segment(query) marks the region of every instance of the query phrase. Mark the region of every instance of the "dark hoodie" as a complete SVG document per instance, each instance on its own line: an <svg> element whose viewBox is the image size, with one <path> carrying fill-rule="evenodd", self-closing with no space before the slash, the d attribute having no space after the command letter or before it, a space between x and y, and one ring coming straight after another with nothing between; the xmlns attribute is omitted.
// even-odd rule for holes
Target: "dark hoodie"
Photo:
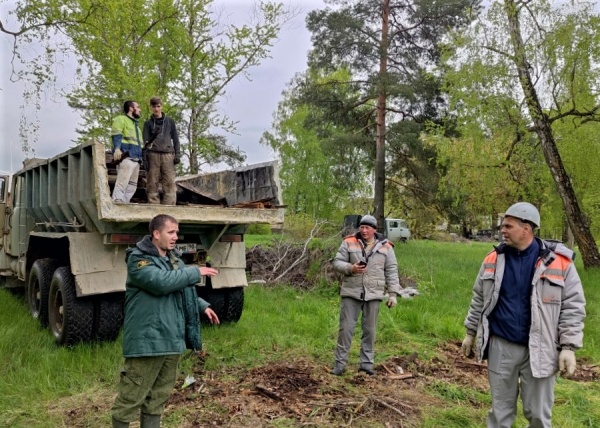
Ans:
<svg viewBox="0 0 600 428"><path fill-rule="evenodd" d="M177 156L180 156L180 144L174 120L163 113L160 119L152 116L144 123L143 134L144 144L150 143L146 148L152 152L169 153L173 153Z"/></svg>

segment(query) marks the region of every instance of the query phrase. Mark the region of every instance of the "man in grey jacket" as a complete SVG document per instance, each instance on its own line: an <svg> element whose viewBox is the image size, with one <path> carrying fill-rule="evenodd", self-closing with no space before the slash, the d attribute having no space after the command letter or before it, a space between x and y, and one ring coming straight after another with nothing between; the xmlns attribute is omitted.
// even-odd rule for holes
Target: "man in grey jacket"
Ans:
<svg viewBox="0 0 600 428"><path fill-rule="evenodd" d="M397 304L397 295L400 291L397 261L393 249L393 244L377 232L377 222L373 216L366 215L361 218L359 232L344 239L333 262L335 270L345 275L340 290L341 300L340 321L334 368L331 373L337 376L343 375L348 360L354 328L362 311L362 334L359 370L369 375L374 375L374 349L377 319L381 302L387 292L390 296L386 305L390 308Z"/></svg>
<svg viewBox="0 0 600 428"><path fill-rule="evenodd" d="M581 282L573 262L574 253L562 244L535 238L534 229L540 226L540 216L536 207L526 202L517 202L506 211L501 227L503 243L490 252L484 260L475 283L469 310L464 324L468 332L460 348L466 357L470 356L474 349L478 360L487 359L492 406L487 418L487 428L510 428L516 418L517 399L520 392L524 413L530 428L551 427L555 377L558 370L572 375L576 368L575 350L582 346L585 311L585 300Z"/></svg>

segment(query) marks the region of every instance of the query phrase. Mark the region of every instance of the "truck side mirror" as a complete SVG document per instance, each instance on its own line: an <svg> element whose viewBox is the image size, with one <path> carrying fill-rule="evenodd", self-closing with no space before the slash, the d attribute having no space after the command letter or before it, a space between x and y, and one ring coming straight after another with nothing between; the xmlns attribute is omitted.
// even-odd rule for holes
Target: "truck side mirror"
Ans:
<svg viewBox="0 0 600 428"><path fill-rule="evenodd" d="M3 176L0 176L0 202L2 203L6 202L6 189L7 177Z"/></svg>

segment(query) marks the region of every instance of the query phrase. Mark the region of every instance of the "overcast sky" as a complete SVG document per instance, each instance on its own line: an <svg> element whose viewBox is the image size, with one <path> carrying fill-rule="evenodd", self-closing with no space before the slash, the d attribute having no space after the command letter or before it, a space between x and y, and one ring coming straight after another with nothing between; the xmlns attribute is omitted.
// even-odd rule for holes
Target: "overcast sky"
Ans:
<svg viewBox="0 0 600 428"><path fill-rule="evenodd" d="M250 70L250 80L240 77L227 87L227 95L222 100L220 106L232 120L238 121L237 130L238 135L227 134L230 143L238 147L247 154L247 164L262 162L273 159L275 155L267 148L258 144L262 133L270 128L273 114L281 97L281 93L294 74L305 70L307 53L310 48L310 34L305 27L305 17L309 11L325 7L323 0L278 0L287 6L296 8L301 11L300 15L282 31L271 52L272 58L264 60L260 66ZM9 82L11 67L10 60L11 38L0 34L0 85L2 101L0 108L0 127L2 134L0 145L0 171L13 172L20 169L25 155L21 150L19 139L19 123L22 105L31 115L36 111L34 106L23 106L23 84ZM64 98L49 90L42 101L42 109L39 113L40 122L39 139L35 146L35 157L51 157L72 146L75 138L79 115L68 107ZM223 6L235 22L241 21L254 2L253 0L214 0L213 4L217 7ZM58 88L68 88L75 84L74 70L67 66L58 70L59 77ZM4 21L12 2L0 4L0 15Z"/></svg>

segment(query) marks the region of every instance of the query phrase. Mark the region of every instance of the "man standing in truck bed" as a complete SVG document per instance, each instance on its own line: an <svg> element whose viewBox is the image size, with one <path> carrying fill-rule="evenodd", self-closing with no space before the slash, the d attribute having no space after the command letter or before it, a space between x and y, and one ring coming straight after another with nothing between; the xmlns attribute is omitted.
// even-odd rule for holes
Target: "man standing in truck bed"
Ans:
<svg viewBox="0 0 600 428"><path fill-rule="evenodd" d="M140 115L140 109L138 103L134 101L126 101L123 108L124 114L118 116L113 120L112 125L113 160L117 165L117 179L113 191L112 197L113 201L120 203L129 203L131 199L136 191L142 154L142 137L138 122Z"/></svg>
<svg viewBox="0 0 600 428"><path fill-rule="evenodd" d="M161 203L159 195L158 184L162 183L163 195L162 205L176 205L176 187L175 182L176 172L175 165L180 162L180 144L174 120L162 113L162 100L157 97L152 97L150 101L152 116L145 122L143 132L145 147L147 154L147 164L148 172L146 189L149 203L154 204Z"/></svg>

